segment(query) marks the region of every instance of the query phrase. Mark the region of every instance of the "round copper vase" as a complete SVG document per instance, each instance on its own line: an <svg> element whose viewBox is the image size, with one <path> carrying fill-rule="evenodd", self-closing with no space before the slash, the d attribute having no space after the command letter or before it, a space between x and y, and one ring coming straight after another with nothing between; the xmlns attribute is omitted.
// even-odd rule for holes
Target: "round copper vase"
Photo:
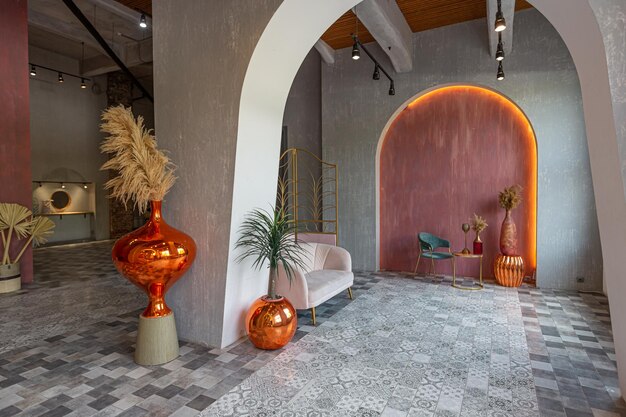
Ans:
<svg viewBox="0 0 626 417"><path fill-rule="evenodd" d="M142 316L149 318L163 317L171 313L171 309L165 303L165 294L187 270L195 259L196 251L196 245L192 238L186 234L168 225L161 217L161 201L151 201L152 212L149 221L142 227L122 237L116 241L112 251L112 259L119 272L131 282L146 292L149 298L149 303Z"/></svg>
<svg viewBox="0 0 626 417"><path fill-rule="evenodd" d="M524 276L524 264L522 256L510 256L499 254L494 261L494 273L497 283L502 286L509 287L519 287L522 283Z"/></svg>
<svg viewBox="0 0 626 417"><path fill-rule="evenodd" d="M273 350L281 348L288 344L293 337L297 328L297 314L294 308L288 300L283 297L273 300L265 296L255 300L249 310L246 319L246 328L248 336L252 343L258 348L268 350Z"/></svg>

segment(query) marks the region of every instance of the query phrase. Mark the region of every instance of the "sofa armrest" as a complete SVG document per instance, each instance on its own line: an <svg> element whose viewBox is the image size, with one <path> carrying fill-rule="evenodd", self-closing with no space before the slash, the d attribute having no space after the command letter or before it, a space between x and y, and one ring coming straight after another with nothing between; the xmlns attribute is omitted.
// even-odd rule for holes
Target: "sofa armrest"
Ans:
<svg viewBox="0 0 626 417"><path fill-rule="evenodd" d="M278 265L278 276L276 284L276 288L277 294L286 297L291 302L295 309L309 309L308 294L308 287L304 272L299 269L295 269L292 275L291 284L288 277L282 265Z"/></svg>
<svg viewBox="0 0 626 417"><path fill-rule="evenodd" d="M350 272L352 271L351 256L349 252L345 249L337 246L333 246L329 251L326 257L323 269L336 270Z"/></svg>

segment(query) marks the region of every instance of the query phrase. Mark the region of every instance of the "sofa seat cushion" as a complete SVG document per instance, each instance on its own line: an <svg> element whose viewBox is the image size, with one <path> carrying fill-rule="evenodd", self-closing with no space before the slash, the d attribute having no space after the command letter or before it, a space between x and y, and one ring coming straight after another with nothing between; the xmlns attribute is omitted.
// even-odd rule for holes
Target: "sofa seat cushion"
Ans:
<svg viewBox="0 0 626 417"><path fill-rule="evenodd" d="M335 270L319 270L307 273L305 276L308 288L308 298L310 306L315 306L325 301L353 284L354 276L352 272Z"/></svg>

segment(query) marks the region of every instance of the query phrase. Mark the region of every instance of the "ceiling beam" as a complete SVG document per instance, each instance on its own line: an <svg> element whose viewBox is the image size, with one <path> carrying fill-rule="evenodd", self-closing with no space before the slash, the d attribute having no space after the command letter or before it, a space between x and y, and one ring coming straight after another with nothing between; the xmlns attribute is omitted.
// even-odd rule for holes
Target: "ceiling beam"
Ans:
<svg viewBox="0 0 626 417"><path fill-rule="evenodd" d="M366 0L355 7L355 13L359 19L365 26L373 37L389 57L396 72L400 73L404 72L408 72L412 70L412 32L405 18L395 0Z"/></svg>
<svg viewBox="0 0 626 417"><path fill-rule="evenodd" d="M126 66L130 68L153 61L152 46L153 46L152 37L143 41L138 42L135 44L130 44L126 46L123 59ZM117 71L119 67L110 57L102 55L88 59L85 59L81 67L81 73L87 76L94 76L104 74L113 71Z"/></svg>
<svg viewBox="0 0 626 417"><path fill-rule="evenodd" d="M332 48L325 42L321 39L319 39L314 46L319 53L324 62L330 65L334 64L335 60L335 50Z"/></svg>
<svg viewBox="0 0 626 417"><path fill-rule="evenodd" d="M512 51L513 30L513 26L515 7L515 0L501 0L501 5L503 14L506 21L506 29L500 33L502 34L502 39L505 53L505 57ZM487 0L487 27L489 39L489 51L492 58L495 59L498 41L498 34L494 29L495 17L497 10L497 0Z"/></svg>
<svg viewBox="0 0 626 417"><path fill-rule="evenodd" d="M138 24L142 14L142 12L132 9L120 3L115 0L87 0L88 2L109 12L125 19L128 21L137 23ZM146 21L148 25L148 29L152 27L151 17L145 14Z"/></svg>

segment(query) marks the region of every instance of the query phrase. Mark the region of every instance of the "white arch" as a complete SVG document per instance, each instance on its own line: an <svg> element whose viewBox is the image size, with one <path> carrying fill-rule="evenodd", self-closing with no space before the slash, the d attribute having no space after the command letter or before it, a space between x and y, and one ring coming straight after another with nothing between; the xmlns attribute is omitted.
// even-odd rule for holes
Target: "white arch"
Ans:
<svg viewBox="0 0 626 417"><path fill-rule="evenodd" d="M241 95L234 178L224 321L231 326L224 326L222 345L234 342L243 332L243 314L252 300L266 291L267 273L252 273L248 265L237 265L232 247L238 236L238 229L246 212L255 207L265 207L274 200L283 112L289 89L304 57L324 31L347 10L357 4L361 0L284 0L265 29L254 51L246 73ZM576 66L580 82L603 257L605 281L609 296L622 393L626 391L626 322L617 318L626 317L626 304L619 299L626 297L626 279L621 279L622 269L621 256L626 244L626 202L622 183L604 43L594 14L587 0L529 0L553 25L568 47Z"/></svg>

